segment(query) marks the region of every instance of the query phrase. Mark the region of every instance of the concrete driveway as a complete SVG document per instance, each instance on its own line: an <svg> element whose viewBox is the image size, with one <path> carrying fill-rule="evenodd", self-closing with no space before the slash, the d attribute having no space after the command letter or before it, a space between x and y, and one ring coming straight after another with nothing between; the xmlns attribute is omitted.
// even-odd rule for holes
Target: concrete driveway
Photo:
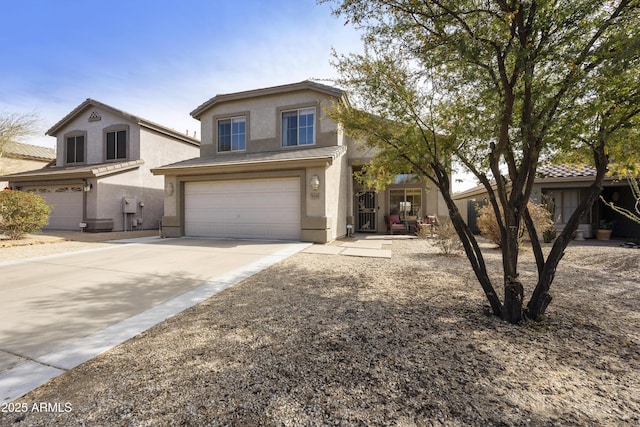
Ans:
<svg viewBox="0 0 640 427"><path fill-rule="evenodd" d="M0 396L3 402L11 401L52 378L191 306L310 245L302 243L240 241L184 238L178 239L162 239L154 237L113 242L112 246L79 252L0 263Z"/></svg>

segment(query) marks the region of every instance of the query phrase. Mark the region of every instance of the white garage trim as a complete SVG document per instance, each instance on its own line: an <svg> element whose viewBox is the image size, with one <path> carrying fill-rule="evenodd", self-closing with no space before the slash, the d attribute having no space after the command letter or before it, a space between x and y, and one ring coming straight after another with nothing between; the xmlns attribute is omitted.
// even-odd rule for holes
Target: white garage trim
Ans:
<svg viewBox="0 0 640 427"><path fill-rule="evenodd" d="M300 178L271 178L270 179L186 182L184 186L184 219L186 236L200 237L282 240L299 240L301 233L301 219Z"/></svg>
<svg viewBox="0 0 640 427"><path fill-rule="evenodd" d="M79 225L83 218L83 198L82 187L78 185L43 186L23 187L21 190L31 192L44 198L47 204L52 207L48 224L42 229L59 230L79 230Z"/></svg>

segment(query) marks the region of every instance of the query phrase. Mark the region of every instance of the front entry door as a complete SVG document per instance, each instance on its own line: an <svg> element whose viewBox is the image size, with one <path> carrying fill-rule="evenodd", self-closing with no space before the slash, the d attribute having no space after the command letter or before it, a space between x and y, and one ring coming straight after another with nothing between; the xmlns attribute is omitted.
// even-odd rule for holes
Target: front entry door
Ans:
<svg viewBox="0 0 640 427"><path fill-rule="evenodd" d="M358 211L357 213L358 223L357 221L358 232L376 232L377 217L376 198L376 193L372 191L357 194L357 207Z"/></svg>

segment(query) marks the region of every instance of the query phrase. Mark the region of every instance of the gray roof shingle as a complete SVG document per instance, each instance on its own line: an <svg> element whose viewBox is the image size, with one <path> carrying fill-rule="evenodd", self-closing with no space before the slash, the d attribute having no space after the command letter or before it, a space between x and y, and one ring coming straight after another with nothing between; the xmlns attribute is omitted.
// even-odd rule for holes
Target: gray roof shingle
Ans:
<svg viewBox="0 0 640 427"><path fill-rule="evenodd" d="M330 159L335 160L346 152L346 146L331 146L327 147L323 147L277 151L272 152L231 154L222 156L210 157L199 157L159 167L153 170L157 171L186 168L194 168L212 166L265 163L301 160Z"/></svg>
<svg viewBox="0 0 640 427"><path fill-rule="evenodd" d="M584 177L591 177L596 175L596 170L594 167L583 165L545 164L538 167L537 172L537 176L540 178L561 178Z"/></svg>
<svg viewBox="0 0 640 427"><path fill-rule="evenodd" d="M38 180L47 181L63 179L82 178L91 178L120 173L137 168L144 164L144 160L134 160L125 162L96 164L86 165L60 166L52 166L30 171L22 172L0 176L2 179L14 182L17 181L31 181Z"/></svg>
<svg viewBox="0 0 640 427"><path fill-rule="evenodd" d="M55 149L51 148L21 143L10 142L5 145L3 150L5 155L8 157L17 157L27 159L42 160L47 161L54 160L56 157Z"/></svg>

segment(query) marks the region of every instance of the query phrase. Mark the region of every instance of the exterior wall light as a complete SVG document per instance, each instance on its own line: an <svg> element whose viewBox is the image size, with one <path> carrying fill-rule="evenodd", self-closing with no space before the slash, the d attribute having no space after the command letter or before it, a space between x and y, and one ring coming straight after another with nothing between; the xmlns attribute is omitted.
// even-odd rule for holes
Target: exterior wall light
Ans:
<svg viewBox="0 0 640 427"><path fill-rule="evenodd" d="M85 183L83 187L83 191L85 192L89 192L92 188L92 184L90 183Z"/></svg>
<svg viewBox="0 0 640 427"><path fill-rule="evenodd" d="M313 175L311 178L310 183L311 189L315 191L316 191L319 189L320 185L320 181L318 176L317 175Z"/></svg>
<svg viewBox="0 0 640 427"><path fill-rule="evenodd" d="M170 183L170 182L165 185L165 193L168 197L169 196L173 195L174 191L174 187L173 183Z"/></svg>

